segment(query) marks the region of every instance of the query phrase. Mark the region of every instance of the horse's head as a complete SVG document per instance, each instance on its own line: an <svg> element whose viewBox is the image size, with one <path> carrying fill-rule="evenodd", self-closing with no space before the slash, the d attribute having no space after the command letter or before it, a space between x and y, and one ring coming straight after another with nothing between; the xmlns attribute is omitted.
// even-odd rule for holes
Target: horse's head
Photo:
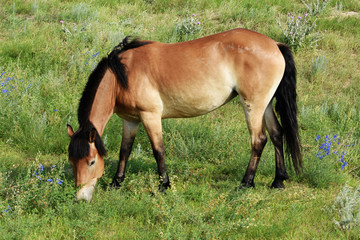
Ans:
<svg viewBox="0 0 360 240"><path fill-rule="evenodd" d="M79 128L75 133L70 125L67 126L67 131L71 141L68 149L69 153L69 160L72 165L76 182L76 186L80 186L81 187L77 194L77 200L85 200L89 202L91 201L96 182L102 175L104 171L104 160L103 158L106 152L101 139L96 129L95 129L91 123L90 126L84 127Z"/></svg>

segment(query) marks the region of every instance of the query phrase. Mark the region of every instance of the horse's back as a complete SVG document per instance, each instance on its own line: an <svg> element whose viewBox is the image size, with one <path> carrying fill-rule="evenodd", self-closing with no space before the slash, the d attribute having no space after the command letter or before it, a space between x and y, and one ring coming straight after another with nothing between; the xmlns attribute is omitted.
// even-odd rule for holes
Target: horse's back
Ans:
<svg viewBox="0 0 360 240"><path fill-rule="evenodd" d="M259 95L264 95L271 88L276 88L281 79L284 66L284 61L275 41L261 34L246 29L236 29L186 42L167 44L156 42L125 52L122 56L123 64L127 65L129 81L129 89L119 94L129 94L127 99L132 101L131 105L139 109L154 109L162 113L162 117L190 117L204 114L221 106L237 94L247 99Z"/></svg>

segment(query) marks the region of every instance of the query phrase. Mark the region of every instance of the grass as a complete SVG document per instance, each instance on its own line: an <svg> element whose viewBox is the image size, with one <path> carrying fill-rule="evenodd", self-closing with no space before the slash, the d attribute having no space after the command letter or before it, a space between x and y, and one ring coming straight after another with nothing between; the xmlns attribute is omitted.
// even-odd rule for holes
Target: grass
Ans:
<svg viewBox="0 0 360 240"><path fill-rule="evenodd" d="M356 199L358 193L360 156L359 146L360 132L360 81L359 58L360 32L356 24L359 20L359 15L346 16L349 11L360 12L360 5L357 0L331 1L316 16L315 32L326 32L316 46L304 43L295 50L295 57L298 73L299 122L304 154L304 173L298 176L289 168L291 179L285 183L286 190L272 190L268 188L273 180L275 169L273 145L269 141L264 151L255 180L257 188L235 191L243 176L250 156L249 135L238 99L207 115L191 119L171 119L163 121L167 163L173 188L163 195L157 192L156 164L144 128L140 127L129 163L124 187L117 191L111 191L107 188L115 172L121 137L121 120L115 116L108 123L103 138L109 153L105 160L106 168L104 175L98 184L91 205L75 201L74 177L67 156L68 137L66 133L66 123L77 126L76 112L79 98L88 77L97 62L127 35L165 42L196 38L237 27L246 27L265 34L280 42L286 39L278 24L278 19L285 26L288 13L298 15L310 11L301 1L221 1L217 0L183 1L148 0L124 1L51 1L3 1L0 13L0 84L0 239L71 239L338 239L357 239L360 235L360 227L358 221L359 205ZM326 135L333 139L334 134L341 139L329 145Z"/></svg>

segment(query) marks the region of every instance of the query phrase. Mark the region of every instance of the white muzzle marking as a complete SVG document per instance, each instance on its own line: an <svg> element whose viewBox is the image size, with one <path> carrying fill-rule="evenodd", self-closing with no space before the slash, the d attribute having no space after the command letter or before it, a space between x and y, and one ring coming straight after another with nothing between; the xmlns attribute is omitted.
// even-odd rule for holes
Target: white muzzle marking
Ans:
<svg viewBox="0 0 360 240"><path fill-rule="evenodd" d="M97 180L97 178L95 178L91 180L90 183L89 183L81 188L77 193L77 200L84 200L88 202L91 202L93 194Z"/></svg>

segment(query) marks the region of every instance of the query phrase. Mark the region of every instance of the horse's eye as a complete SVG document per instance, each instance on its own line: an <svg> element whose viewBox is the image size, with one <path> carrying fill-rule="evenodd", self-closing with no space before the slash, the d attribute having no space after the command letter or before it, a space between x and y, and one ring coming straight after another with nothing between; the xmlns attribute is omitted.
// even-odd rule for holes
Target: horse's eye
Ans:
<svg viewBox="0 0 360 240"><path fill-rule="evenodd" d="M95 164L95 160L92 160L89 165L92 166Z"/></svg>

